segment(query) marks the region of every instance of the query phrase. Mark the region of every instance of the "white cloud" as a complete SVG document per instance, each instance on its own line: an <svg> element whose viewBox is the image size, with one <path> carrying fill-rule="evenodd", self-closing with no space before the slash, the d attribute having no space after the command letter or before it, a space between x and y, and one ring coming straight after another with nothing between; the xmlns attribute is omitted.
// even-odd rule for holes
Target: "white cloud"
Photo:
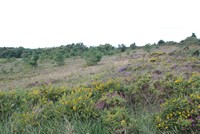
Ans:
<svg viewBox="0 0 200 134"><path fill-rule="evenodd" d="M109 43L116 45L120 43L124 43L128 45L134 41L138 45L144 45L147 43L154 43L161 39L179 41L187 37L193 32L200 36L200 20L197 18L200 11L198 0L150 0L83 0L36 0L32 1L28 0L9 0L3 1L0 1L0 47L7 46L19 46L35 48L38 47L44 47L57 46L75 42L83 42L87 45L97 45L105 43Z"/></svg>

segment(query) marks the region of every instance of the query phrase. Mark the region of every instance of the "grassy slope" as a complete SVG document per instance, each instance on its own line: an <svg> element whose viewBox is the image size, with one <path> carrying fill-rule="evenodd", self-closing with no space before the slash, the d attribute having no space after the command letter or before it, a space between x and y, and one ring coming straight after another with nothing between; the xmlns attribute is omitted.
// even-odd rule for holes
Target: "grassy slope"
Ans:
<svg viewBox="0 0 200 134"><path fill-rule="evenodd" d="M29 89L36 86L41 86L44 84L61 85L76 86L82 84L88 84L94 81L105 81L110 78L119 78L132 79L143 74L148 75L153 79L158 80L164 80L166 76L170 73L174 75L174 76L187 78L194 72L200 72L200 58L195 58L187 56L177 53L179 50L183 51L183 48L178 47L174 46L162 46L157 49L153 49L150 53L144 52L141 48L134 51L130 51L128 55L126 51L120 55L109 56L105 56L96 66L85 67L85 61L79 57L66 59L64 66L58 67L54 66L50 61L44 61L39 63L39 67L35 68L32 68L26 65L20 60L15 60L7 61L3 59L0 60L0 90L14 90L18 88L23 89ZM135 127L142 133L156 133L155 128L150 125L151 121L151 114L148 113L150 112L143 109L141 110L137 110L136 113L133 112L132 118L136 120L135 124L139 124ZM62 132L54 132L57 133L65 133L66 128L70 130L67 131L72 131L69 125L70 123L65 124L57 122L52 122L54 123L49 123L50 127L53 124L52 128L60 128L54 131L62 130ZM82 123L77 122L73 123L73 129L79 133L83 133L84 130L90 127L87 123ZM97 124L99 123L93 125L95 131L103 129L102 128L101 124ZM40 130L45 132L52 131L52 129L48 130L41 128ZM10 124L8 124L7 133L10 133ZM33 128L27 128L27 131L34 132ZM152 112L157 111L157 108L151 107ZM128 68L124 71L118 71L123 68L124 68ZM172 52L176 52L171 55L168 54ZM154 51L158 54L153 54ZM38 133L37 130L35 130L35 133ZM4 127L1 124L0 127Z"/></svg>
<svg viewBox="0 0 200 134"><path fill-rule="evenodd" d="M137 52L133 54L131 50L128 56L125 52L121 55L108 56L104 56L100 63L98 65L89 67L85 67L85 61L80 58L70 58L65 60L65 66L57 67L53 65L48 61L39 63L39 67L35 68L32 68L24 64L20 59L8 62L7 63L3 58L0 63L0 69L1 73L0 78L0 90L6 90L18 88L24 88L31 87L35 85L39 85L46 82L49 83L57 84L61 83L74 84L89 82L93 80L101 80L102 78L115 77L118 69L129 64L137 68L141 62L141 61L146 62L150 58L147 53L143 52L144 51L140 49L135 51ZM161 52L167 49L163 47L155 51ZM178 48L174 47L170 47L171 51ZM2 73L4 69L6 72ZM139 71L135 73L141 73ZM162 58L167 58L166 56ZM167 47L168 52L169 51Z"/></svg>
<svg viewBox="0 0 200 134"><path fill-rule="evenodd" d="M44 62L39 63L39 67L35 68L31 68L24 64L20 59L9 62L0 62L0 69L1 73L0 78L0 90L7 90L19 88L29 88L35 86L39 86L45 83L52 84L63 84L74 85L86 83L90 82L94 80L99 80L106 79L114 77L119 77L122 75L118 71L119 68L127 66L129 63L132 68L130 71L131 76L147 73L151 73L157 69L163 73L172 72L176 75L184 75L189 74L193 71L199 71L197 66L192 69L188 67L194 65L195 61L190 58L174 55L176 56L168 56L168 53L179 50L180 48L172 46L164 46L157 49L151 51L158 52L164 52L167 54L157 57L152 56L141 49L136 50L134 54L133 51L130 51L130 55L127 55L126 52L121 55L108 56L104 56L102 60L97 64L99 65L89 67L85 67L85 61L80 58L72 58L66 59L64 66L58 67L55 66L51 63L47 61L42 61ZM150 62L150 58L156 58L156 62ZM3 73L3 70L6 70L6 72Z"/></svg>

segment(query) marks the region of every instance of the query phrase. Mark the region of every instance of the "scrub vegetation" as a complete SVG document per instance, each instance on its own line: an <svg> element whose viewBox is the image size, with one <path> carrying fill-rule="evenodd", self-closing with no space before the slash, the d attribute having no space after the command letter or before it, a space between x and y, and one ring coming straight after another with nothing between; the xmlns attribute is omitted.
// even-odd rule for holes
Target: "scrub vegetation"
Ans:
<svg viewBox="0 0 200 134"><path fill-rule="evenodd" d="M194 33L193 35L178 43L171 41L168 42L161 40L156 44L148 44L142 47L136 46L135 42L128 47L122 44L116 48L109 44L101 45L94 47L87 47L82 43L73 44L52 48L28 49L20 47L18 48L0 48L0 133L3 134L85 134L173 134L180 134L184 133L193 134L197 134L200 130L200 41Z"/></svg>

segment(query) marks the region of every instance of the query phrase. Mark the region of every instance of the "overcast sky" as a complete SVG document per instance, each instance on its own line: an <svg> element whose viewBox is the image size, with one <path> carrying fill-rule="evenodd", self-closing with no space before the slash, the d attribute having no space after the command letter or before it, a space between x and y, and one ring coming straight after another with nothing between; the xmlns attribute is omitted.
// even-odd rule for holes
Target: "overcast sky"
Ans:
<svg viewBox="0 0 200 134"><path fill-rule="evenodd" d="M50 47L64 45L71 43L83 42L87 46L93 45L94 46L101 44L109 43L113 45L117 45L123 43L128 46L134 42L139 46L151 43L157 42L161 39L168 41L176 41L178 42L195 33L199 38L200 34L200 20L199 16L200 10L199 6L200 2L199 0L0 0L0 47L17 47L22 46L27 48Z"/></svg>

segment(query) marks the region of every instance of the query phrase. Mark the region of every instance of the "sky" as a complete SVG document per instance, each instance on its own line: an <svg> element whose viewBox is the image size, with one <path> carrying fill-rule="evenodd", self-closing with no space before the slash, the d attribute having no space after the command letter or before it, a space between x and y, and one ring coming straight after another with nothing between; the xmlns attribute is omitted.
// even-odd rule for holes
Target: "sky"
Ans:
<svg viewBox="0 0 200 134"><path fill-rule="evenodd" d="M178 42L195 33L198 38L200 35L200 20L199 16L200 10L199 6L200 2L199 0L0 0L0 47L17 47L21 46L27 48L38 48L51 47L82 42L88 46L96 46L100 44L110 43L111 45L116 46L119 44L124 44L127 46L135 42L138 47L150 43L156 43L161 39L165 41L174 41Z"/></svg>

